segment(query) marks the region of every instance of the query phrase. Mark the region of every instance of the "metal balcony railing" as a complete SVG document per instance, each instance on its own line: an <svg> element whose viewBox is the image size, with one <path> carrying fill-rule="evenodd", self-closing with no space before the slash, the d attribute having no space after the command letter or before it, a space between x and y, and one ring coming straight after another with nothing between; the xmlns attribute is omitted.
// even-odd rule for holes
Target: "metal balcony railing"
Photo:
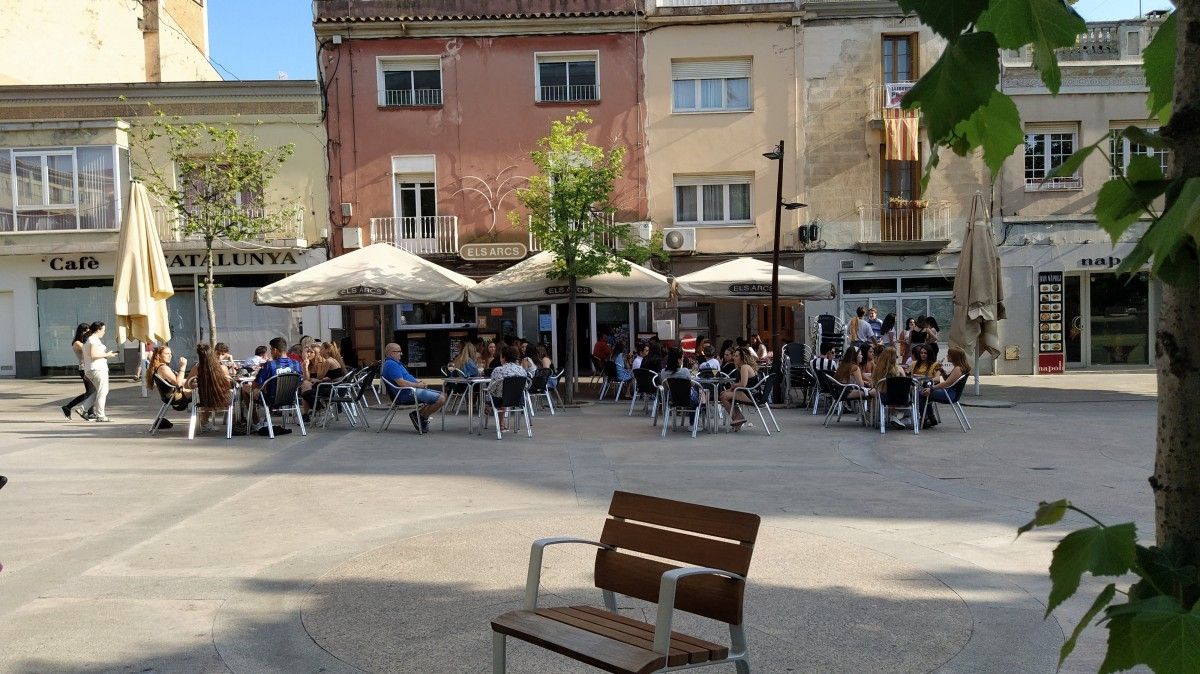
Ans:
<svg viewBox="0 0 1200 674"><path fill-rule="evenodd" d="M527 222L528 236L528 248L530 252L534 252L543 250L541 243L534 235L531 228L532 216L528 216ZM604 244L610 249L616 250L618 247L618 238L614 236L609 236L605 238ZM603 218L606 224L611 225L615 223L615 218L614 214L605 214L594 217Z"/></svg>
<svg viewBox="0 0 1200 674"><path fill-rule="evenodd" d="M400 90L384 90L381 105L388 107L439 106L443 104L442 89L402 89Z"/></svg>
<svg viewBox="0 0 1200 674"><path fill-rule="evenodd" d="M261 241L284 240L306 241L303 208L297 205L288 209L286 216L280 221L264 228L259 237ZM153 215L161 240L178 242L203 240L200 234L187 234L181 215L173 209L163 205L153 207ZM272 212L261 208L247 208L246 213L253 218L265 218Z"/></svg>
<svg viewBox="0 0 1200 674"><path fill-rule="evenodd" d="M416 254L457 254L459 248L458 223L457 216L441 216L370 218L371 243L388 243L406 251Z"/></svg>
<svg viewBox="0 0 1200 674"><path fill-rule="evenodd" d="M1083 188L1083 181L1081 176L1068 176L1064 177L1059 177L1043 180L1039 178L1025 178L1025 192L1057 191L1078 190Z"/></svg>
<svg viewBox="0 0 1200 674"><path fill-rule="evenodd" d="M598 85L542 85L539 91L539 102L558 102L597 101L600 97Z"/></svg>
<svg viewBox="0 0 1200 674"><path fill-rule="evenodd" d="M870 89L869 111L874 118L878 119L883 108L899 108L901 99L917 83L913 81L892 83L883 83L872 85Z"/></svg>
<svg viewBox="0 0 1200 674"><path fill-rule="evenodd" d="M890 203L858 205L860 221L859 243L872 243L914 241L935 241L948 240L950 236L950 203L946 201L930 201L924 208L916 207L893 207Z"/></svg>

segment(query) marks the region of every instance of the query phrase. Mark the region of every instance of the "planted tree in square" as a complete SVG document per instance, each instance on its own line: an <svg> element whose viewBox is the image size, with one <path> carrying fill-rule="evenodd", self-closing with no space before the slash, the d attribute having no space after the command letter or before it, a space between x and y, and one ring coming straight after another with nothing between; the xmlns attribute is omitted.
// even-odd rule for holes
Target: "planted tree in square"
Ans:
<svg viewBox="0 0 1200 674"><path fill-rule="evenodd" d="M218 242L241 242L258 239L294 223L299 214L298 207L281 198L272 202L266 197L267 189L281 167L294 152L293 143L277 147L260 147L256 139L229 124L211 124L204 122L186 122L155 109L150 122L133 126L131 159L136 177L174 213L180 235L199 238L203 242L205 255L204 298L207 316L209 344L215 344L217 337L213 251Z"/></svg>
<svg viewBox="0 0 1200 674"><path fill-rule="evenodd" d="M549 134L541 139L531 156L537 171L516 194L529 213L529 230L544 250L552 252L556 259L553 276L566 282L568 296L566 377L569 381L567 400L572 403L578 374L577 323L578 280L614 271L628 276L631 262L645 262L650 256L656 241L647 242L631 234L629 224L613 222L609 216L614 212L611 201L615 182L622 172L624 147L606 149L588 142L587 129L593 122L585 112L581 111L552 122ZM520 227L521 214L509 212L510 222ZM620 254L611 245L620 241Z"/></svg>
<svg viewBox="0 0 1200 674"><path fill-rule="evenodd" d="M1112 582L1103 589L1061 650L1059 663L1070 654L1084 626L1099 615L1108 632L1108 651L1099 671L1116 673L1142 663L1157 672L1200 672L1200 424L1196 423L1200 400L1200 66L1200 0L1174 0L1175 11L1163 22L1142 56L1148 90L1148 116L1162 127L1156 132L1132 125L1118 133L1139 146L1171 151L1171 169L1164 175L1157 158L1138 154L1100 189L1094 210L1098 223L1116 242L1137 220L1149 220L1148 226L1118 270L1130 274L1147 265L1164 286L1155 343L1158 390L1157 449L1154 474L1149 478L1156 500L1156 546L1139 546L1133 523L1106 526L1065 500L1041 504L1034 519L1018 531L1056 523L1072 510L1091 519L1096 525L1067 535L1055 549L1050 569L1052 584L1046 616L1075 592L1084 572L1099 576L1137 575L1140 579L1125 591ZM1033 64L1048 90L1057 95L1062 79L1055 50L1074 46L1086 25L1065 0L897 0L947 41L946 51L903 99L903 107L920 108L931 143L961 155L980 151L993 175L1023 141L1022 123L1013 100L998 90L1001 49L1030 49ZM1047 179L1071 175L1110 137L1106 136L1075 153L1047 175ZM939 164L935 147L924 178Z"/></svg>

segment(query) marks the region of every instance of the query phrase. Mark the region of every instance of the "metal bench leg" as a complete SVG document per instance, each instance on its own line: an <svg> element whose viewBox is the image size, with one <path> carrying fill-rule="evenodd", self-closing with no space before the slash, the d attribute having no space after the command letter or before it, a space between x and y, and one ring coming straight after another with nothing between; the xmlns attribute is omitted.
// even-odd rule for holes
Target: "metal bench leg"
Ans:
<svg viewBox="0 0 1200 674"><path fill-rule="evenodd" d="M768 402L765 406L768 415L771 419L773 424L776 429L776 432L782 432L782 430L776 419L772 409Z"/></svg>
<svg viewBox="0 0 1200 674"><path fill-rule="evenodd" d="M735 667L737 674L750 674L750 668L744 626L731 624L730 629L731 641L730 658L736 658Z"/></svg>
<svg viewBox="0 0 1200 674"><path fill-rule="evenodd" d="M506 635L499 632L493 632L493 674L505 674L506 670Z"/></svg>

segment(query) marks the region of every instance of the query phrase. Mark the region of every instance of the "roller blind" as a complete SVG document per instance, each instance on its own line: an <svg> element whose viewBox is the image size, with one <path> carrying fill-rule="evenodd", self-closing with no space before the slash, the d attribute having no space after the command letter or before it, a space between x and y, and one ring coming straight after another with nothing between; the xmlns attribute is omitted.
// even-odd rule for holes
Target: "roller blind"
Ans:
<svg viewBox="0 0 1200 674"><path fill-rule="evenodd" d="M440 69L440 57L434 56L428 57L400 57L384 59L381 60L383 70L388 71L435 71Z"/></svg>
<svg viewBox="0 0 1200 674"><path fill-rule="evenodd" d="M752 182L753 178L753 174L743 173L737 174L715 174L693 175L675 175L674 180L674 186L710 185L741 184L747 184Z"/></svg>
<svg viewBox="0 0 1200 674"><path fill-rule="evenodd" d="M697 60L672 60L672 80L689 79L750 78L752 61L748 56L744 58Z"/></svg>

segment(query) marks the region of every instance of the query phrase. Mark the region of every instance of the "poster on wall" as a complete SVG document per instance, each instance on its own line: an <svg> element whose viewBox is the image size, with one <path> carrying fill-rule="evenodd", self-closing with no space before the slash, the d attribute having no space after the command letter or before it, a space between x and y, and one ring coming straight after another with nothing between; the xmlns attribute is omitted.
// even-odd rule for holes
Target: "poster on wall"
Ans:
<svg viewBox="0 0 1200 674"><path fill-rule="evenodd" d="M406 353L408 361L406 365L410 368L424 367L428 364L425 362L426 344L426 337L425 333L412 333L407 336L407 344Z"/></svg>
<svg viewBox="0 0 1200 674"><path fill-rule="evenodd" d="M1063 290L1064 276L1062 272L1040 272L1038 276L1037 296L1038 300L1037 324L1038 330L1038 374L1062 374L1065 370L1063 305Z"/></svg>

